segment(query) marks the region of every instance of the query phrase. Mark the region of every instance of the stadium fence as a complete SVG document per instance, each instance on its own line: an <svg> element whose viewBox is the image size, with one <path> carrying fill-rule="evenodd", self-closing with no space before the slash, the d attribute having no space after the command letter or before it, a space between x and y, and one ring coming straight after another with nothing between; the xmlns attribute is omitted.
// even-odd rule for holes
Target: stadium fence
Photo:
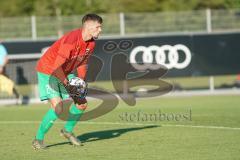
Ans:
<svg viewBox="0 0 240 160"><path fill-rule="evenodd" d="M104 20L104 24L103 36L124 36L128 35L165 34L173 34L187 32L185 33L198 32L215 32L240 31L240 9L224 10L212 10L208 9L206 10L185 11L173 12L165 12L143 13L130 13L108 14L101 14ZM59 37L68 31L81 26L81 19L82 15L78 15L55 17L34 16L28 17L0 17L0 37L5 40L28 39L34 39L55 38Z"/></svg>

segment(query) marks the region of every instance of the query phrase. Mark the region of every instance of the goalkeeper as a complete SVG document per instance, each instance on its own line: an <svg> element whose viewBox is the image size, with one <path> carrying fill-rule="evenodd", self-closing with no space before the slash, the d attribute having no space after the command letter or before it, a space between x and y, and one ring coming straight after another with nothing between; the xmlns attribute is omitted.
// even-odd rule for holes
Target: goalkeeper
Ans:
<svg viewBox="0 0 240 160"><path fill-rule="evenodd" d="M63 107L62 100L67 99L71 96L75 103L73 103L69 109L69 115L74 115L74 117L67 119L66 123L60 133L72 143L73 145L80 146L81 142L74 136L73 131L74 128L87 106L87 103L85 98L82 99L78 97L72 95L77 94L73 86L69 85L69 79L74 77L73 72L77 69L78 77L84 80L86 76L88 59L92 54L94 50L95 46L95 39L97 39L101 31L102 18L95 14L86 14L82 19L82 27L78 29L72 31L66 34L54 43L45 53L38 62L36 67L38 80L38 84L40 93L40 100L49 100L51 107L45 115L42 121L36 134L35 138L32 143L33 149L45 149L46 147L43 142L45 135L52 126L54 122L63 111ZM60 86L60 81L65 87ZM56 77L55 79L51 77Z"/></svg>

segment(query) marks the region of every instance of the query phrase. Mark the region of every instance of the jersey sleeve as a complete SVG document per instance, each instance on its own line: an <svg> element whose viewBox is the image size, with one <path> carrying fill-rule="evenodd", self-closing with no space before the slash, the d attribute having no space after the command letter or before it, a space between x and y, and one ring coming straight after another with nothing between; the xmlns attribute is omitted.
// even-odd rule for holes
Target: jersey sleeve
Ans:
<svg viewBox="0 0 240 160"><path fill-rule="evenodd" d="M55 61L53 65L53 67L55 71L54 70L54 75L58 78L63 82L67 77L67 76L63 70L63 67L62 67L66 62L69 58L72 50L73 48L73 44L67 42L64 38L60 44L58 51L58 53L56 57Z"/></svg>
<svg viewBox="0 0 240 160"><path fill-rule="evenodd" d="M74 48L74 44L70 41L69 40L70 36L69 35L65 37L61 40L60 45L59 47L57 56L54 58L56 58L54 64L53 64L55 69L57 69L63 65L70 57L70 55L72 51Z"/></svg>
<svg viewBox="0 0 240 160"><path fill-rule="evenodd" d="M62 66L64 65L69 57L72 47L69 45L65 44L61 44L61 47L60 45L59 50L54 62L53 67L55 71L54 71L56 74L59 73L58 70L62 70Z"/></svg>
<svg viewBox="0 0 240 160"><path fill-rule="evenodd" d="M64 58L64 59L68 59L70 56L70 54L73 48L74 48L73 45L74 44L65 43L67 42L62 42L60 45L58 52L58 56L60 56Z"/></svg>
<svg viewBox="0 0 240 160"><path fill-rule="evenodd" d="M63 65L66 61L66 59L64 57L58 56L57 55L54 65L55 71L54 69L53 75L59 79L60 81L64 83L67 78L67 76L63 70L62 64Z"/></svg>

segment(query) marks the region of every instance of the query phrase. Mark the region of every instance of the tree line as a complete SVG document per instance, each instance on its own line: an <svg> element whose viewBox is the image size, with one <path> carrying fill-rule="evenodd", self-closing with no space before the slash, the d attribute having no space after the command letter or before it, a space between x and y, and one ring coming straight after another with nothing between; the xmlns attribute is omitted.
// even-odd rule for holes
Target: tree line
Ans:
<svg viewBox="0 0 240 160"><path fill-rule="evenodd" d="M171 11L175 11L196 10L209 8L212 9L229 9L240 8L240 0L0 0L0 17L23 16L28 16L32 15L41 16L76 15L92 12L97 13L103 13L136 12L152 12Z"/></svg>

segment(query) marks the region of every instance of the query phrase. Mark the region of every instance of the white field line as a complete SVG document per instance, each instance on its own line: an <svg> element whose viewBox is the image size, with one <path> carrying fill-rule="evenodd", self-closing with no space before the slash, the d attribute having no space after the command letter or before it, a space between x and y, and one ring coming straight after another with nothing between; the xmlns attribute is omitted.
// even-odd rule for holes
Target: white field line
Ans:
<svg viewBox="0 0 240 160"><path fill-rule="evenodd" d="M155 99L161 97L185 97L202 96L207 96L226 95L230 96L235 95L240 95L240 89L234 88L236 89L217 89L213 91L207 90L188 91L173 91L163 95L150 97L136 97L136 99ZM0 106L9 105L15 105L17 101L17 99L0 99ZM45 103L47 103L47 101L41 102L39 98L30 98L28 104ZM98 98L88 97L87 96L87 100L95 100ZM109 96L107 95L101 95L101 98L109 98ZM121 99L121 97L117 94L113 94L119 99ZM147 93L137 93L140 94L149 94ZM123 94L122 96L124 96Z"/></svg>
<svg viewBox="0 0 240 160"><path fill-rule="evenodd" d="M93 122L81 121L80 124L95 125L120 125L141 126L154 126L158 125L162 127L179 127L194 128L211 129L215 129L232 130L240 130L240 128L234 127L216 126L212 126L194 125L181 125L167 124L143 123L130 123L112 122ZM40 121L0 121L0 124L39 124L42 122ZM62 121L58 121L53 123L59 124L63 124L66 123Z"/></svg>

